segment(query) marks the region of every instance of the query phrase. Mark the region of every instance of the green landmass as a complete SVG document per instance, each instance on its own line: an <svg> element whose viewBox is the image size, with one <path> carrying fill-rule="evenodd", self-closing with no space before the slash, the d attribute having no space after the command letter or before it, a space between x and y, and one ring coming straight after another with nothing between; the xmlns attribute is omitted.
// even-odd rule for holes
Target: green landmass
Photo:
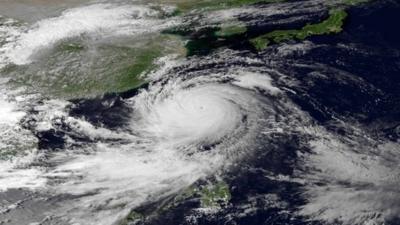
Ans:
<svg viewBox="0 0 400 225"><path fill-rule="evenodd" d="M62 79L53 83L53 87L45 88L49 91L54 90L53 93L58 96L65 96L74 98L77 94L81 94L91 96L104 93L115 92L123 92L143 85L147 81L139 76L153 68L153 63L157 58L161 56L159 49L147 49L145 50L138 50L131 54L132 63L126 63L109 71L104 71L104 75L108 74L110 77L103 77L99 76L100 79L83 80L83 82L76 82L72 83L73 81ZM131 50L125 49L129 52ZM56 87L56 89L52 89Z"/></svg>
<svg viewBox="0 0 400 225"><path fill-rule="evenodd" d="M3 141L0 145L0 161L11 161L15 158L22 157L30 154L38 147L38 143L36 138L32 136L29 130L17 129L19 130L11 130L11 134L7 129L0 132L3 137ZM12 135L17 135L17 138L13 138Z"/></svg>
<svg viewBox="0 0 400 225"><path fill-rule="evenodd" d="M133 211L119 224L122 225L126 225L130 224L143 220L144 216L141 214L135 211Z"/></svg>
<svg viewBox="0 0 400 225"><path fill-rule="evenodd" d="M37 147L37 143L27 143L26 145L17 143L16 144L15 142L11 144L15 144L12 146L7 146L4 148L0 148L0 161L10 161L14 159L15 158L25 156L29 154L32 149L36 149Z"/></svg>
<svg viewBox="0 0 400 225"><path fill-rule="evenodd" d="M247 32L247 30L246 26L242 25L231 25L229 26L222 26L221 29L215 32L215 36L224 38L240 34Z"/></svg>
<svg viewBox="0 0 400 225"><path fill-rule="evenodd" d="M146 218L163 213L167 212L168 210L172 209L188 199L193 198L199 198L200 202L202 208L219 208L222 206L227 204L231 199L231 195L228 184L224 181L220 181L206 186L193 185L184 190L179 194L163 203L161 203L153 209L149 211L141 211L141 209L136 209L131 212L119 225L137 224L144 221Z"/></svg>
<svg viewBox="0 0 400 225"><path fill-rule="evenodd" d="M159 58L169 54L175 54L184 55L185 51L181 42L177 38L170 35L161 35L161 36L144 41L138 41L144 43L139 46L127 47L110 46L115 50L119 49L122 54L118 56L125 57L123 58L113 60L109 62L110 66L102 65L110 70L103 71L102 78L104 79L93 79L80 85L70 85L62 87L63 93L79 93L79 90L86 90L90 93L97 93L97 89L102 92L98 94L113 92L124 92L138 87L146 83L145 74L157 68L156 61Z"/></svg>
<svg viewBox="0 0 400 225"><path fill-rule="evenodd" d="M160 35L153 35L146 36L119 44L109 44L103 43L95 45L86 44L84 41L76 40L73 42L64 42L59 44L48 54L44 55L42 59L32 64L19 66L15 65L11 65L3 68L1 72L5 76L10 78L10 85L27 87L31 90L37 91L41 93L45 96L54 96L66 99L89 97L95 97L107 93L115 93L127 91L141 86L148 81L145 78L148 72L155 70L159 66L155 63L159 58L171 54L176 54L182 56L186 54L183 41L177 36L164 34Z"/></svg>
<svg viewBox="0 0 400 225"><path fill-rule="evenodd" d="M67 51L71 52L84 50L84 46L78 43L64 43L58 46L58 47L60 51Z"/></svg>
<svg viewBox="0 0 400 225"><path fill-rule="evenodd" d="M322 35L327 34L338 33L342 31L343 23L348 14L343 10L331 10L330 15L327 19L319 23L313 24L308 24L300 29L286 30L276 30L260 36L250 40L250 41L257 50L262 50L266 48L270 43L280 43L285 41L297 39L298 40L303 40L308 37L316 35Z"/></svg>
<svg viewBox="0 0 400 225"><path fill-rule="evenodd" d="M114 88L117 92L121 92L129 90L140 86L146 82L144 78L139 76L144 73L149 71L155 67L154 63L156 59L162 56L161 50L158 48L154 48L143 51L136 55L135 61L133 64L121 69L118 74L116 75L120 77Z"/></svg>
<svg viewBox="0 0 400 225"><path fill-rule="evenodd" d="M220 182L205 188L201 190L201 203L202 207L219 207L222 205L220 204L225 204L230 201L231 197L231 196L228 184L224 182Z"/></svg>
<svg viewBox="0 0 400 225"><path fill-rule="evenodd" d="M195 195L199 192L199 189L194 185L193 185L186 189L174 198L173 205L174 205L183 201L194 196Z"/></svg>

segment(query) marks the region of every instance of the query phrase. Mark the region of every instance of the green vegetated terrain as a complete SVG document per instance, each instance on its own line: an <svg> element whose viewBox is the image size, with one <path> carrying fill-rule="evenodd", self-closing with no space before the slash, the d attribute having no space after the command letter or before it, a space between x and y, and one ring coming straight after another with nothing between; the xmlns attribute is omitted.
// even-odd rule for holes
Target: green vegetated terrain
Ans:
<svg viewBox="0 0 400 225"><path fill-rule="evenodd" d="M345 9L346 7L358 5L364 3L370 2L373 0L342 0L343 5L344 3L344 8L335 9L331 10L327 19L315 24L308 24L300 29L282 30L276 30L252 39L250 41L253 46L258 50L263 50L271 44L275 44L291 40L303 40L310 36L319 35L333 34L341 32L343 29L344 22L348 15Z"/></svg>
<svg viewBox="0 0 400 225"><path fill-rule="evenodd" d="M38 143L34 140L30 140L29 136L26 136L25 143L22 143L17 141L13 141L9 143L4 143L7 145L3 146L0 146L0 161L12 161L14 158L29 155L27 154L31 153L32 149L36 149Z"/></svg>
<svg viewBox="0 0 400 225"><path fill-rule="evenodd" d="M122 225L128 225L133 223L134 225L137 221L138 222L145 218L144 217L143 215L135 211L133 211L119 224Z"/></svg>
<svg viewBox="0 0 400 225"><path fill-rule="evenodd" d="M213 185L206 187L205 188L201 190L201 203L202 207L219 207L222 205L220 204L225 204L229 202L231 198L229 187L227 183L221 181Z"/></svg>
<svg viewBox="0 0 400 225"><path fill-rule="evenodd" d="M138 87L146 83L145 74L157 68L157 60L165 55L174 54L182 56L186 54L184 44L180 38L176 36L163 34L153 34L139 39L131 40L127 43L116 44L112 43L100 43L92 45L79 40L61 43L54 48L50 53L44 56L46 60L39 60L29 65L18 66L14 65L3 69L2 73L10 78L10 83L16 86L27 86L45 95L54 96L67 99L86 97L93 97L112 92L124 92Z"/></svg>
<svg viewBox="0 0 400 225"><path fill-rule="evenodd" d="M104 48L112 48L112 51L117 51L114 55L115 59L107 61L95 67L104 68L93 75L98 79L90 79L86 82L71 85L65 84L69 82L63 82L60 95L65 95L70 96L70 93L78 93L83 91L90 95L95 95L112 92L123 92L140 86L147 82L145 78L145 74L157 68L156 60L164 56L170 54L177 54L183 56L185 55L185 50L183 44L179 38L171 35L160 35L162 36L152 37L147 40L139 40L137 46L104 46ZM98 70L91 70L94 72ZM50 90L54 90L52 87Z"/></svg>
<svg viewBox="0 0 400 225"><path fill-rule="evenodd" d="M225 38L223 37L228 37L245 33L246 31L247 33L247 27L243 25L228 25L226 26L222 26L219 31L215 31L215 36Z"/></svg>
<svg viewBox="0 0 400 225"><path fill-rule="evenodd" d="M269 44L274 43L280 43L286 41L295 39L299 40L303 40L308 37L315 35L321 35L341 32L344 21L348 14L343 10L331 10L330 15L327 19L319 23L311 24L306 25L300 29L286 30L276 30L255 38L250 40L250 41L257 50L261 50L266 48Z"/></svg>
<svg viewBox="0 0 400 225"><path fill-rule="evenodd" d="M209 208L218 209L226 206L231 199L231 195L230 191L229 186L226 182L222 181L216 181L207 185L193 185L184 190L168 202L161 203L151 210L146 210L142 212L140 208L132 210L128 216L124 220L120 222L120 225L140 224L148 218L152 217L152 216L164 213L168 213L168 211L179 205L183 202L189 199L195 199L199 200L200 207L205 208Z"/></svg>
<svg viewBox="0 0 400 225"><path fill-rule="evenodd" d="M84 46L78 43L63 43L58 46L58 50L62 51L73 52L84 50L85 48Z"/></svg>

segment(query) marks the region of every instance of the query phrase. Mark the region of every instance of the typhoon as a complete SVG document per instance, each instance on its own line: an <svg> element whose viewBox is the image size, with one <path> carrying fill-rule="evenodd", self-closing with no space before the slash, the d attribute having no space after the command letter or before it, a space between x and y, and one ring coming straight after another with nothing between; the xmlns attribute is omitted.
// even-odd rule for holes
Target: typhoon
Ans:
<svg viewBox="0 0 400 225"><path fill-rule="evenodd" d="M142 1L75 0L71 1L3 0L0 6L0 224L19 225L268 225L396 225L400 223L400 127L399 32L387 25L399 18L400 5L394 1L318 0L286 1L231 0L199 1L190 0Z"/></svg>

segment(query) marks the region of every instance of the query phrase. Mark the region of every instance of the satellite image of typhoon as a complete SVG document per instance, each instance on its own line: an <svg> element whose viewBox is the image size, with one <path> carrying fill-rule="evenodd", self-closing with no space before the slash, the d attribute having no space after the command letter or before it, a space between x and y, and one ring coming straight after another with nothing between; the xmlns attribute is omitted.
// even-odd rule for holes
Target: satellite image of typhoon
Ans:
<svg viewBox="0 0 400 225"><path fill-rule="evenodd" d="M396 0L0 0L0 225L400 225L400 1Z"/></svg>

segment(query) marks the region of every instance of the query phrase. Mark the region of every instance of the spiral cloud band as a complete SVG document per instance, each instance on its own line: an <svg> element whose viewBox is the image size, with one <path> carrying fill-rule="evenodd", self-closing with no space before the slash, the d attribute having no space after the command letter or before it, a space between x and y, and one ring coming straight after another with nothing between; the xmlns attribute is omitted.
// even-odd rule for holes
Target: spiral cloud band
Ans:
<svg viewBox="0 0 400 225"><path fill-rule="evenodd" d="M68 103L47 103L42 107L37 107L38 113L34 115L37 131L56 129L54 121L63 121L69 128L69 137L65 138L71 147L65 151L46 154L46 161L53 166L33 167L26 170L26 181L38 180L37 184L17 184L22 187L29 187L35 190L45 190L53 195L66 195L83 196L73 200L63 200L63 206L54 210L53 214L61 220L65 220L88 224L109 224L125 217L129 210L149 201L156 200L170 195L188 187L200 179L217 173L248 153L264 121L259 119L274 115L274 111L265 107L265 99L256 95L255 79L265 79L266 75L247 72L231 72L224 74L211 74L191 76L177 76L169 75L151 85L134 96L124 100L125 106L130 109L126 126L116 129L112 129L92 124L84 119L68 115L68 108L73 107ZM89 142L79 143L72 134L86 137L90 140L96 140L93 144ZM267 91L276 94L276 88L268 85L263 88ZM9 173L9 177L25 171L17 168ZM33 158L33 163L41 158ZM248 76L250 82L244 82ZM29 178L29 174L35 177Z"/></svg>

